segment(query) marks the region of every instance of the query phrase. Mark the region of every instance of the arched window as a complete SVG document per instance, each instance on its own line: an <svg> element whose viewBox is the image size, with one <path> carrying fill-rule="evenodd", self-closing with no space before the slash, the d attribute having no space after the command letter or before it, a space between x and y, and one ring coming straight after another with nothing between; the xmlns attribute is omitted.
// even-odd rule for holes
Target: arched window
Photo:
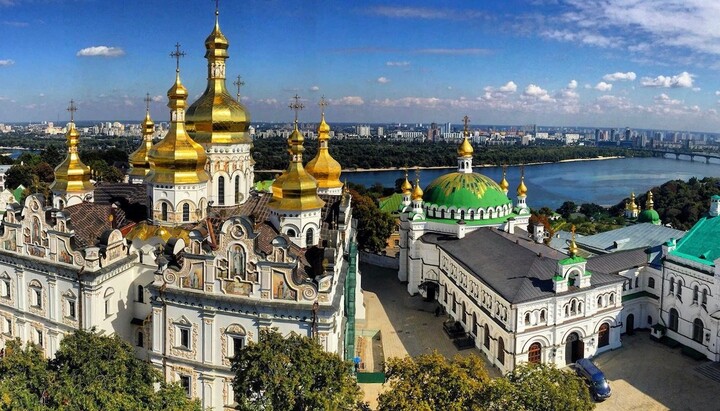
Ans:
<svg viewBox="0 0 720 411"><path fill-rule="evenodd" d="M11 281L9 276L7 274L3 273L4 274L0 274L0 297L5 298L10 298L11 285Z"/></svg>
<svg viewBox="0 0 720 411"><path fill-rule="evenodd" d="M499 337L498 340L498 347L497 358L500 364L504 364L505 350L503 337Z"/></svg>
<svg viewBox="0 0 720 411"><path fill-rule="evenodd" d="M610 305L614 305L615 303L615 294L613 293L611 293L609 299L609 303Z"/></svg>
<svg viewBox="0 0 720 411"><path fill-rule="evenodd" d="M673 278L670 279L669 293L672 294L674 293L675 289L675 279Z"/></svg>
<svg viewBox="0 0 720 411"><path fill-rule="evenodd" d="M450 213L450 219L453 220L455 219L455 210L451 210Z"/></svg>
<svg viewBox="0 0 720 411"><path fill-rule="evenodd" d="M41 309L43 308L43 299L42 286L39 281L35 280L30 282L29 287L31 291L31 297L32 299L31 304L34 308Z"/></svg>
<svg viewBox="0 0 720 411"><path fill-rule="evenodd" d="M240 175L236 176L234 181L235 199L235 204L239 204L240 202Z"/></svg>
<svg viewBox="0 0 720 411"><path fill-rule="evenodd" d="M462 307L462 322L465 324L467 324L467 316L466 305L464 301L463 300Z"/></svg>
<svg viewBox="0 0 720 411"><path fill-rule="evenodd" d="M306 246L308 247L314 245L314 231L312 228L308 228L306 234Z"/></svg>
<svg viewBox="0 0 720 411"><path fill-rule="evenodd" d="M190 207L188 203L184 203L182 209L182 215L183 221L187 222L188 221L190 220Z"/></svg>
<svg viewBox="0 0 720 411"><path fill-rule="evenodd" d="M702 320L698 318L696 318L693 323L693 332L692 339L698 343L702 343L703 339L704 330L704 326Z"/></svg>
<svg viewBox="0 0 720 411"><path fill-rule="evenodd" d="M677 298L681 300L682 302L682 296L683 284L682 280L678 279L677 286Z"/></svg>
<svg viewBox="0 0 720 411"><path fill-rule="evenodd" d="M572 300L570 306L570 313L571 315L575 315L577 312L576 301L574 300Z"/></svg>
<svg viewBox="0 0 720 411"><path fill-rule="evenodd" d="M539 364L541 361L541 344L538 342L534 342L536 343L531 344L529 349L528 358L528 362L533 363Z"/></svg>
<svg viewBox="0 0 720 411"><path fill-rule="evenodd" d="M224 176L219 176L218 179L217 195L218 197L218 205L224 205L225 203L225 180Z"/></svg>
<svg viewBox="0 0 720 411"><path fill-rule="evenodd" d="M671 330L677 332L678 328L678 312L675 308L671 308L669 312L669 316L668 327Z"/></svg>
<svg viewBox="0 0 720 411"><path fill-rule="evenodd" d="M473 319L472 332L475 337L477 337L477 317L476 313L473 313Z"/></svg>
<svg viewBox="0 0 720 411"><path fill-rule="evenodd" d="M546 321L546 310L544 309L543 308L540 312L540 322L543 323Z"/></svg>
<svg viewBox="0 0 720 411"><path fill-rule="evenodd" d="M144 288L142 285L138 285L137 288L137 302L142 303L144 303Z"/></svg>
<svg viewBox="0 0 720 411"><path fill-rule="evenodd" d="M578 302L578 312L580 315L583 311L583 304L582 302Z"/></svg>
<svg viewBox="0 0 720 411"><path fill-rule="evenodd" d="M707 289L703 289L702 294L701 305L704 307L708 306L707 305L707 296L708 294Z"/></svg>
<svg viewBox="0 0 720 411"><path fill-rule="evenodd" d="M609 345L609 332L610 328L608 323L603 323L600 327L598 333L598 347L603 347Z"/></svg>
<svg viewBox="0 0 720 411"><path fill-rule="evenodd" d="M525 314L525 325L528 326L529 326L531 322L530 314L529 312Z"/></svg>
<svg viewBox="0 0 720 411"><path fill-rule="evenodd" d="M168 221L168 204L164 202L162 203L161 204L161 220L164 221Z"/></svg>
<svg viewBox="0 0 720 411"><path fill-rule="evenodd" d="M291 229L288 229L286 233L287 236L292 238L297 236L296 235L295 230Z"/></svg>
<svg viewBox="0 0 720 411"><path fill-rule="evenodd" d="M648 280L648 287L651 288L655 288L655 279L651 277Z"/></svg>
<svg viewBox="0 0 720 411"><path fill-rule="evenodd" d="M597 299L597 305L599 308L603 307L603 306L602 302L603 298L602 296L598 296Z"/></svg>
<svg viewBox="0 0 720 411"><path fill-rule="evenodd" d="M486 349L489 349L490 347L490 338L489 327L486 323L484 326L484 345Z"/></svg>
<svg viewBox="0 0 720 411"><path fill-rule="evenodd" d="M699 288L696 284L693 289L693 298L692 300L693 304L697 304L699 300Z"/></svg>

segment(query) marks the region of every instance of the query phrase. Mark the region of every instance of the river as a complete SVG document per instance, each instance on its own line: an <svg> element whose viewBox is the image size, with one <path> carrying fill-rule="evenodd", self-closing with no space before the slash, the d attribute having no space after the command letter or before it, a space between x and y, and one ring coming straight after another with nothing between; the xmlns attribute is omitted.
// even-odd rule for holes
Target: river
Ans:
<svg viewBox="0 0 720 411"><path fill-rule="evenodd" d="M686 181L692 177L720 177L720 164L658 158L621 158L603 160L566 162L525 166L525 182L528 189L527 203L532 209L547 206L556 209L565 201L569 200L578 203L594 203L607 206L616 204L633 192L640 194L669 180L680 179ZM341 178L352 182L370 186L378 182L387 187L393 187L396 179L404 176L403 170L373 171L344 172ZM420 171L421 187L426 187L432 180L441 175L454 170L448 169L428 169ZM510 184L509 197L515 201L515 190L519 182L520 167L515 166L507 168L507 178ZM502 167L476 167L474 170L499 182L502 177ZM409 176L414 180L414 170Z"/></svg>

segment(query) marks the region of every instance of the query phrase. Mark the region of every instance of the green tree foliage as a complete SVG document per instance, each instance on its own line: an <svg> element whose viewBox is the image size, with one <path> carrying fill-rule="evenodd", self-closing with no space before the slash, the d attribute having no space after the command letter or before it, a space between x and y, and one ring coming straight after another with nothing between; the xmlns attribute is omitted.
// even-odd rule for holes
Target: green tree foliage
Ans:
<svg viewBox="0 0 720 411"><path fill-rule="evenodd" d="M372 252L379 252L385 248L387 244L387 240L395 228L395 221L390 214L380 210L375 200L367 195L363 195L352 189L350 191L352 197L353 217L357 219L358 224L357 229L357 241L361 249L367 249Z"/></svg>
<svg viewBox="0 0 720 411"><path fill-rule="evenodd" d="M13 189L17 188L19 185L23 185L25 188L30 187L33 183L33 167L26 165L16 164L9 168L5 175L6 180L5 184L7 188Z"/></svg>
<svg viewBox="0 0 720 411"><path fill-rule="evenodd" d="M93 331L77 331L64 337L54 359L46 361L38 349L30 345L22 350L19 341L9 343L7 353L0 363L0 409L69 410L135 410L150 411L159 410L200 411L199 402L188 400L180 385L161 382L161 374L148 363L136 358L133 348L117 336L109 337L101 336ZM159 390L155 391L155 384L159 384Z"/></svg>
<svg viewBox="0 0 720 411"><path fill-rule="evenodd" d="M475 355L459 357L449 360L435 352L414 358L392 359L388 361L387 373L390 388L378 396L379 411L390 410L426 411L435 410L541 411L567 410L572 411L592 410L594 406L587 386L583 380L572 371L560 370L551 365L535 364L523 364L516 367L514 371L503 377L490 379L480 358Z"/></svg>
<svg viewBox="0 0 720 411"><path fill-rule="evenodd" d="M378 401L378 411L401 410L426 411L442 410L453 411L461 411L479 408L482 403L482 397L485 387L489 383L489 378L481 359L475 355L467 356L456 356L450 360L436 352L415 357L392 358L387 361L386 374L390 389L380 394Z"/></svg>
<svg viewBox="0 0 720 411"><path fill-rule="evenodd" d="M576 204L577 203L575 203L571 201L566 201L555 211L558 213L564 218L567 219L569 218L571 214L576 213L578 208Z"/></svg>
<svg viewBox="0 0 720 411"><path fill-rule="evenodd" d="M334 354L325 352L319 344L310 338L294 335L284 338L276 331L260 330L258 343L251 343L240 351L232 363L232 369L235 374L233 385L238 410L271 410L282 411L300 410L357 409L362 394L351 373L352 365Z"/></svg>
<svg viewBox="0 0 720 411"><path fill-rule="evenodd" d="M58 144L49 144L40 154L41 161L48 163L53 169L59 165L64 159L65 155L59 147Z"/></svg>

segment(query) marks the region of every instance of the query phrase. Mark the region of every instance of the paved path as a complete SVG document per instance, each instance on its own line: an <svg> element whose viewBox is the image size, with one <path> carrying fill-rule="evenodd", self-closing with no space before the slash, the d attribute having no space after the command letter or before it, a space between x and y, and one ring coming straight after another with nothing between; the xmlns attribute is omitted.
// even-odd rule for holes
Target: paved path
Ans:
<svg viewBox="0 0 720 411"><path fill-rule="evenodd" d="M458 350L444 332L442 326L445 316L436 317L434 313L438 303L425 301L419 296L410 296L407 292L406 285L399 282L397 278L397 271L361 263L362 285L366 310L366 321L357 325L357 335L373 335L379 330L382 347L382 356L374 355L372 359L364 359L368 368L383 359L395 357L415 356L436 351L449 358L457 354L466 355L473 353L484 359L484 357L478 349ZM383 389L383 384L360 384L365 394L365 399L375 408L377 396ZM496 369L491 367L486 363L490 376L501 375ZM375 370L382 370L381 364L375 364Z"/></svg>
<svg viewBox="0 0 720 411"><path fill-rule="evenodd" d="M681 354L679 348L673 349L650 340L648 332L639 332L632 336L623 336L623 347L614 351L604 353L593 360L603 372L610 382L613 393L610 399L598 404L597 411L614 410L720 410L720 383L712 380L696 371L697 367L708 362L697 361Z"/></svg>

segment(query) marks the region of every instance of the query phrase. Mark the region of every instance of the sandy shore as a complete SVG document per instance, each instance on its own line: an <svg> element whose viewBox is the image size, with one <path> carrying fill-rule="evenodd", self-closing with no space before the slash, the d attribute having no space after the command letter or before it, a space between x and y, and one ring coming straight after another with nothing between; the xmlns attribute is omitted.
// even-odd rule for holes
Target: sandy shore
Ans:
<svg viewBox="0 0 720 411"><path fill-rule="evenodd" d="M368 172L399 171L404 171L406 167L390 167L388 168L369 168L365 169L359 168L351 168L343 169L343 173ZM578 162L585 161L595 161L616 159L625 157L619 156L610 156L606 157L585 158L560 160L556 163ZM450 170L458 168L455 166L431 166L429 167L419 167L421 170L446 169ZM551 164L556 162L534 162L530 163L510 165L509 167L516 167L522 165L534 165ZM256 173L281 173L286 170L255 170ZM497 167L495 164L480 164L473 166L481 168ZM418 167L408 167L407 170L414 170Z"/></svg>

